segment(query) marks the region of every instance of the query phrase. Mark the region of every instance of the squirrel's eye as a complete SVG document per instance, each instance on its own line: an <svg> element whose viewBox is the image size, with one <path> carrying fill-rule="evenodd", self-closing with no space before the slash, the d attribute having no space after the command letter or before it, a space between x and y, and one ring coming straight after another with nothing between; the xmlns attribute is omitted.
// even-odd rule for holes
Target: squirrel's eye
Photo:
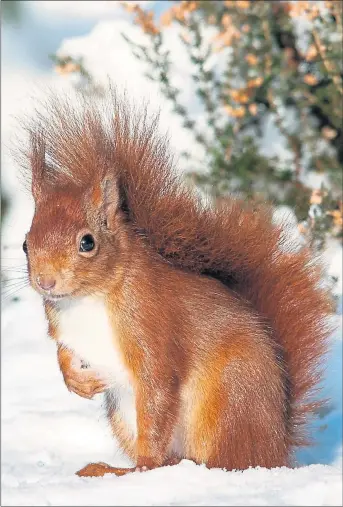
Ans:
<svg viewBox="0 0 343 507"><path fill-rule="evenodd" d="M27 254L28 250L27 246L27 242L26 239L23 243L22 248L25 254Z"/></svg>
<svg viewBox="0 0 343 507"><path fill-rule="evenodd" d="M81 238L80 245L79 250L80 248L80 252L88 252L92 251L95 247L95 241L92 235L90 234L86 234Z"/></svg>

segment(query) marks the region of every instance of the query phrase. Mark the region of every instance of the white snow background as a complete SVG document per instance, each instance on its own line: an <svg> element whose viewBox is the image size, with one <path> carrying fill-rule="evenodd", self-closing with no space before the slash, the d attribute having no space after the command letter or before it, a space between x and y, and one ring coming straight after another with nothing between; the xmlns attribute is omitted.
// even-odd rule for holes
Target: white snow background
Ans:
<svg viewBox="0 0 343 507"><path fill-rule="evenodd" d="M303 466L297 469L252 469L242 472L226 472L222 470L209 470L185 460L176 466L118 478L109 475L102 478L80 479L73 473L90 461L105 461L117 466L130 465L112 438L101 408L102 397L89 401L68 392L58 369L55 346L47 337L47 329L40 297L28 287L2 302L1 406L2 426L1 438L2 492L1 505L288 505L342 505L342 296L342 250L335 242L331 242L325 255L331 272L339 278L336 290L340 303L337 318L337 330L332 337L323 393L331 398L330 412L312 424L317 446L299 453L298 459ZM162 130L168 126L174 149L181 151L192 142L190 134L182 130L178 119L172 116L156 85L143 78L142 68L132 55L119 31L139 36L120 9L107 2L25 2L26 17L20 29L14 26L3 27L2 42L2 186L11 197L13 205L2 229L2 266L5 276L17 277L21 274L5 271L11 266L23 265L25 260L21 245L32 216L32 200L18 186L17 169L6 150L13 131L13 116L30 110L32 97L50 85L68 89L70 82L53 75L47 54L58 49L74 55L84 54L86 63L99 80L110 77L120 85L125 85L133 96L150 98L153 106L162 106ZM183 99L193 104L194 99L183 75L187 65L176 34L172 29L169 36L178 61L177 81L184 84ZM265 144L287 155L270 123ZM194 158L201 158L202 154L194 145Z"/></svg>

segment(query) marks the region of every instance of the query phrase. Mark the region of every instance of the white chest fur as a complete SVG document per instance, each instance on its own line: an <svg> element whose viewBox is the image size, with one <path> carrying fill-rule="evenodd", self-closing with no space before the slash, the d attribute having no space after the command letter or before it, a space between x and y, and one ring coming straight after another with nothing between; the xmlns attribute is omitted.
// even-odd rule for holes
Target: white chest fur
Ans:
<svg viewBox="0 0 343 507"><path fill-rule="evenodd" d="M134 434L136 433L136 418L134 394L127 370L122 360L121 354L118 348L118 342L113 328L110 323L107 309L103 299L89 296L86 297L59 301L59 341L74 352L79 358L89 363L90 367L109 379L112 396L115 397L117 406L123 420L127 423Z"/></svg>

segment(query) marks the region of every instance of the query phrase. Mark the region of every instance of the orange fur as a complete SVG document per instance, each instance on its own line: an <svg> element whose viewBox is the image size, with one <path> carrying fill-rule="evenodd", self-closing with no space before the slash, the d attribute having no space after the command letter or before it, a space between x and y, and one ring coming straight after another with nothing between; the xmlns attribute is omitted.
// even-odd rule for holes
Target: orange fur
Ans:
<svg viewBox="0 0 343 507"><path fill-rule="evenodd" d="M295 252L286 249L284 229L273 224L270 206L256 206L230 197L216 207L203 205L195 194L185 187L174 168L167 141L157 135L157 118L149 118L145 110L138 112L114 93L112 99L113 115L105 122L107 110L86 97L79 112L64 100L51 99L46 108L47 113L28 125L31 141L29 158L36 209L31 229L27 236L29 268L32 286L41 292L35 281L37 273L47 270L56 278L56 290L75 298L92 293L105 299L117 344L135 390L138 434L136 441L131 440L114 407L108 407L108 417L123 449L135 460L138 467L155 468L176 459L188 458L211 466L241 469L257 465L269 467L293 464L293 449L305 443L306 423L313 410L313 397L318 384L330 329L327 323L332 307L328 293L319 286L321 274L307 247ZM78 256L75 239L81 230L90 230L100 248L92 258ZM58 315L50 307L55 304L45 302L52 335L58 335ZM84 473L117 473L113 467L92 464ZM184 449L172 452L172 442L178 430Z"/></svg>

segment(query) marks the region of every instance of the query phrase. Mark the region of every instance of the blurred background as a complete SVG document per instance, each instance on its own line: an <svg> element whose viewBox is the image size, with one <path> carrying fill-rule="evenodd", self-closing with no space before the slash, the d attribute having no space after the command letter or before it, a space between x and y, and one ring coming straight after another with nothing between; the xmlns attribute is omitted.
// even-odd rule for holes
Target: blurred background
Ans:
<svg viewBox="0 0 343 507"><path fill-rule="evenodd" d="M216 200L225 199L228 193L236 193L257 201L271 200L283 216L287 214L301 242L307 242L326 256L331 283L338 302L338 313L341 314L342 274L342 228L343 110L342 1L151 1L129 2L104 1L10 1L1 1L2 21L1 71L2 168L1 181L2 262L2 280L7 285L6 304L20 300L24 286L23 267L17 268L18 285L9 274L8 267L24 261L21 245L33 213L32 200L22 187L10 148L14 146L21 115L31 113L35 101L49 88L64 92L75 88L91 94L103 94L108 78L137 100L148 99L152 109L161 107L161 131L168 131L178 164L188 182ZM321 443L317 449L304 452L303 463L333 462L341 445L342 403L342 339L338 332L332 347L325 387L334 400L316 424Z"/></svg>

